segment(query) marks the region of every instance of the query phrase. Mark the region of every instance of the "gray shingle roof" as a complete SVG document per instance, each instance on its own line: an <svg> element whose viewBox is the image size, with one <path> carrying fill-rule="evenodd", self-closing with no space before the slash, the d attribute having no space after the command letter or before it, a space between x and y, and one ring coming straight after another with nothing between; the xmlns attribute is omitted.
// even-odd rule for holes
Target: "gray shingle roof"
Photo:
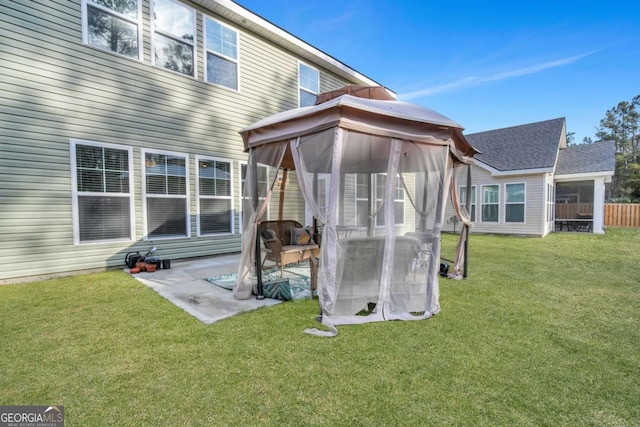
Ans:
<svg viewBox="0 0 640 427"><path fill-rule="evenodd" d="M475 156L475 158L500 171L507 171L546 168L554 168L559 145L564 131L565 117L550 120L500 129L466 135L467 140L482 153Z"/></svg>
<svg viewBox="0 0 640 427"><path fill-rule="evenodd" d="M558 163L556 169L556 175L597 172L610 171L615 171L615 141L600 141L594 143L569 146L561 150L558 157Z"/></svg>

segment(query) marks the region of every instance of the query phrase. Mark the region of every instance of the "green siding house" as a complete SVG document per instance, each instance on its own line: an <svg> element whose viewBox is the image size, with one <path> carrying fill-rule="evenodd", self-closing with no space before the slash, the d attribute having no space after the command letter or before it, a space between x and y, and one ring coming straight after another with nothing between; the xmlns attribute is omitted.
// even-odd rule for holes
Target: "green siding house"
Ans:
<svg viewBox="0 0 640 427"><path fill-rule="evenodd" d="M0 5L0 283L11 283L124 265L126 252L147 250L153 240L160 257L174 259L237 252L240 248L241 191L245 157L238 130L264 117L314 102L316 94L349 84L379 84L233 2L224 0L3 0ZM294 192L288 197L287 216L304 221L304 202Z"/></svg>

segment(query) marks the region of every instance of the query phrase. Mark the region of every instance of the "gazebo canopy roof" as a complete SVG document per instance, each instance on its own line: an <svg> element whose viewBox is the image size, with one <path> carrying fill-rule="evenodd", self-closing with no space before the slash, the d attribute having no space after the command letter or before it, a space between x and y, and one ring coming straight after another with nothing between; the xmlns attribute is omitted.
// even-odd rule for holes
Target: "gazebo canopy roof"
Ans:
<svg viewBox="0 0 640 427"><path fill-rule="evenodd" d="M257 122L241 130L245 150L264 144L289 140L297 137L311 134L337 126L347 129L367 134L417 142L444 144L453 144L452 150L460 160L471 157L477 152L468 142L462 134L462 126L434 110L415 104L393 100L369 99L347 94L343 94L315 106L303 107L278 113Z"/></svg>

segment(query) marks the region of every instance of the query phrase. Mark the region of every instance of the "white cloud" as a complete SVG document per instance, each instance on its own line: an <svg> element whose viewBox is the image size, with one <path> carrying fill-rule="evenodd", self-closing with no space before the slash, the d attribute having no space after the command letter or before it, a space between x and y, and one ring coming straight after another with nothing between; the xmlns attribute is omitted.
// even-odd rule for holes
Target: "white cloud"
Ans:
<svg viewBox="0 0 640 427"><path fill-rule="evenodd" d="M406 101L428 96L476 86L484 83L497 81L537 73L548 69L555 68L573 63L583 58L593 54L594 52L587 53L573 56L553 61L536 64L526 67L506 71L483 76L468 76L452 82L440 85L398 95L398 99Z"/></svg>

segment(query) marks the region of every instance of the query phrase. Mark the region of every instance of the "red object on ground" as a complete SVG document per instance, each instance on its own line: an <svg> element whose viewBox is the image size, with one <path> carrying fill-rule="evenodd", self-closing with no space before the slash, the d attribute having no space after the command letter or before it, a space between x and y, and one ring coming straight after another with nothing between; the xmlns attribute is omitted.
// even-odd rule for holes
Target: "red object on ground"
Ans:
<svg viewBox="0 0 640 427"><path fill-rule="evenodd" d="M140 272L141 271L140 268L136 267L134 267L130 269L130 274L136 274Z"/></svg>

